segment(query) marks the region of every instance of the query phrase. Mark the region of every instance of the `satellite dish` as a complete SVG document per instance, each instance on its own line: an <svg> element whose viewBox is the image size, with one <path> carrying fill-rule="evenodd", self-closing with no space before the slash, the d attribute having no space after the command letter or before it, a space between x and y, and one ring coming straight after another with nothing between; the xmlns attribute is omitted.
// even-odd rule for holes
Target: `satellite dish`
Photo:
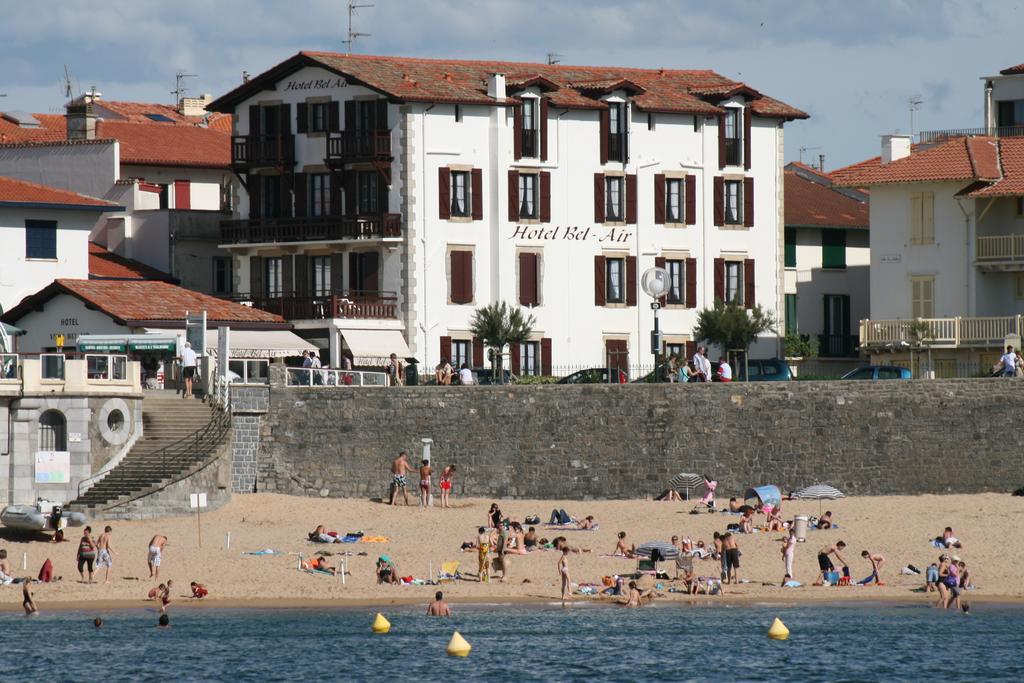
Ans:
<svg viewBox="0 0 1024 683"><path fill-rule="evenodd" d="M671 278L669 272L664 268L658 267L654 267L646 270L643 274L641 280L641 284L643 291L653 298L657 299L666 295L671 286Z"/></svg>

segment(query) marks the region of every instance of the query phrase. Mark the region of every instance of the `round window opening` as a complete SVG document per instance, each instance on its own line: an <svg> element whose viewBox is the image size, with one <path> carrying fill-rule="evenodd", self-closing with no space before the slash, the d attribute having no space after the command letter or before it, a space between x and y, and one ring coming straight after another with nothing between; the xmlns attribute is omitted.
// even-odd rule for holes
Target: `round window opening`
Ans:
<svg viewBox="0 0 1024 683"><path fill-rule="evenodd" d="M107 425L110 430L115 433L119 432L124 427L125 419L123 411L116 409L110 411L107 418Z"/></svg>

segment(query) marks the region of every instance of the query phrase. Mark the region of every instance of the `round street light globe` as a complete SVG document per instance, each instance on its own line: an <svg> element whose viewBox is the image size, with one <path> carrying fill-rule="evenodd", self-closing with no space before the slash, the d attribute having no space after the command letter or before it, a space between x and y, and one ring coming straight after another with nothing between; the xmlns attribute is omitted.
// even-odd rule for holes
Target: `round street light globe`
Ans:
<svg viewBox="0 0 1024 683"><path fill-rule="evenodd" d="M644 271L641 280L641 284L643 291L653 298L657 299L667 294L671 285L671 280L669 272L665 268L657 267L653 267Z"/></svg>

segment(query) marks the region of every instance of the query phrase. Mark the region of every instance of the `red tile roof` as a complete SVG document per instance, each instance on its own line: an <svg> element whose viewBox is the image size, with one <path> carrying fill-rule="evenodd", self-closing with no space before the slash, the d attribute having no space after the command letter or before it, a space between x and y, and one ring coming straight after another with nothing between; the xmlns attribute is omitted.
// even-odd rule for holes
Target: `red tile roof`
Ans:
<svg viewBox="0 0 1024 683"><path fill-rule="evenodd" d="M31 114L40 123L40 127L23 127L14 122L0 116L0 144L5 144L31 142L58 141L66 139L66 123L63 115L55 114Z"/></svg>
<svg viewBox="0 0 1024 683"><path fill-rule="evenodd" d="M123 257L107 250L103 245L90 241L89 248L88 269L90 279L116 279L157 280L169 281L173 278L168 274L137 261Z"/></svg>
<svg viewBox="0 0 1024 683"><path fill-rule="evenodd" d="M122 164L153 165L181 167L230 168L230 136L219 130L189 126L182 126L154 123L130 123L101 120L97 122L97 137L116 139L120 144L120 159Z"/></svg>
<svg viewBox="0 0 1024 683"><path fill-rule="evenodd" d="M314 52L301 52L224 95L208 107L214 110L227 112L269 82L275 82L305 66L320 66L388 96L395 101L439 102L495 105L495 100L487 96L487 82L492 73L502 73L518 79L524 74L542 77L560 87L549 95L551 105L558 107L599 109L605 106L599 99L583 94L594 85L626 81L644 90L632 100L643 111L717 114L723 112L717 105L705 98L704 92L720 93L747 86L707 70L681 70L557 65L517 62L427 59ZM808 118L804 112L769 97L762 96L753 100L752 109L758 116L788 119Z"/></svg>
<svg viewBox="0 0 1024 683"><path fill-rule="evenodd" d="M882 163L879 157L834 171L829 174L837 185L856 187L895 183L984 180L994 180L1000 178L997 140L989 137L956 138L933 147L919 148L910 155L887 164Z"/></svg>
<svg viewBox="0 0 1024 683"><path fill-rule="evenodd" d="M57 279L41 291L28 297L2 316L4 322L17 320L33 310L40 304L60 294L70 294L124 325L139 326L146 324L183 323L187 313L207 312L208 323L227 323L240 329L285 328L290 327L280 316L257 309L189 290L166 282L151 280L97 280Z"/></svg>
<svg viewBox="0 0 1024 683"><path fill-rule="evenodd" d="M975 190L968 195L974 197L1024 196L1024 138L1018 137L999 138L999 159L1003 176L1000 179L984 188Z"/></svg>
<svg viewBox="0 0 1024 683"><path fill-rule="evenodd" d="M132 102L97 99L94 104L94 109L99 117L109 120L118 120L135 123L151 123L155 122L146 115L158 115L170 119L162 125L198 125L203 123L204 116L186 116L180 113L175 105L152 103ZM106 117L104 109L119 118ZM219 117L222 115L214 114L213 116Z"/></svg>
<svg viewBox="0 0 1024 683"><path fill-rule="evenodd" d="M1009 67L1000 71L1000 74L1005 75L1013 75L1024 74L1024 63Z"/></svg>
<svg viewBox="0 0 1024 683"><path fill-rule="evenodd" d="M65 190L6 177L0 175L0 204L31 204L53 206L60 206L111 211L121 209L116 203Z"/></svg>
<svg viewBox="0 0 1024 683"><path fill-rule="evenodd" d="M869 228L869 209L867 201L858 201L828 186L828 180L821 175L823 182L817 182L806 178L794 171L786 171L784 175L784 209L786 226L850 228Z"/></svg>

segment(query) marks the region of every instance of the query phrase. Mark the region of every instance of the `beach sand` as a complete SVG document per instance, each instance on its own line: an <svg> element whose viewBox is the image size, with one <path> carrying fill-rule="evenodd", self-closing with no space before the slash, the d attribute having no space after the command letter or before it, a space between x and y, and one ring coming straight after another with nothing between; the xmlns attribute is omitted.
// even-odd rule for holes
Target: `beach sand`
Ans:
<svg viewBox="0 0 1024 683"><path fill-rule="evenodd" d="M395 507L360 499L318 499L269 494L235 496L227 506L202 516L202 548L198 545L196 516L127 522L92 522L95 538L107 523L113 527L114 566L110 584L103 584L103 570L97 570L96 584L80 583L74 560L81 528L69 528L66 542L57 545L38 540L26 541L3 529L0 541L16 576L35 575L48 557L62 581L33 587L40 608L62 608L146 606L145 595L157 582L150 579L146 563L146 547L154 532L169 536L159 579L174 581L172 610L189 603L189 581L199 581L210 589L209 606L373 605L412 602L426 604L438 586L377 586L373 566L378 555L390 554L402 576L425 578L445 561L460 560L460 570L476 577L476 551L460 552L461 542L474 539L492 501L480 499L455 499L455 509ZM900 576L899 569L910 563L923 570L941 554L929 541L950 525L965 547L950 552L965 561L978 589L967 593L968 600L1024 600L1024 586L1020 581L1019 519L1024 511L1024 498L997 494L974 495L857 497L822 502L822 509L832 510L839 529L809 532L807 542L797 545L794 574L806 587L786 590L778 587L784 573L777 532L737 536L742 555L740 577L751 582L727 587L727 600L787 601L898 600L923 603L936 595L914 592L924 584L924 576ZM553 507L563 507L575 517L594 515L601 528L595 531L558 531L536 525L540 537L566 536L571 546L592 549L590 553L569 555L572 581L600 583L602 576L635 571L636 561L601 556L614 550L617 531L625 530L631 543L668 539L673 535L711 543L712 533L739 519L726 514L689 514L693 502L498 500L504 514L520 521L534 514L546 521ZM440 586L454 602L556 601L559 595L556 552L540 551L513 557L509 582L464 580ZM882 587L811 587L817 575L816 551L842 538L848 545L844 554L856 581L871 572L868 562L859 556L863 549L886 556ZM336 566L339 553L350 552L348 580L297 571L298 552L307 557L319 551L334 553L328 560ZM358 531L389 538L388 543L312 544L305 537L319 522L338 532ZM0 587L0 609L20 609L21 586ZM786 501L782 515L818 514L819 502ZM696 573L717 576L719 562L694 560ZM245 556L243 552L271 548L287 554L272 556ZM224 549L226 533L231 532L231 550ZM27 571L21 569L23 553L27 553ZM672 576L675 563L663 563ZM666 600L687 598L672 594Z"/></svg>

